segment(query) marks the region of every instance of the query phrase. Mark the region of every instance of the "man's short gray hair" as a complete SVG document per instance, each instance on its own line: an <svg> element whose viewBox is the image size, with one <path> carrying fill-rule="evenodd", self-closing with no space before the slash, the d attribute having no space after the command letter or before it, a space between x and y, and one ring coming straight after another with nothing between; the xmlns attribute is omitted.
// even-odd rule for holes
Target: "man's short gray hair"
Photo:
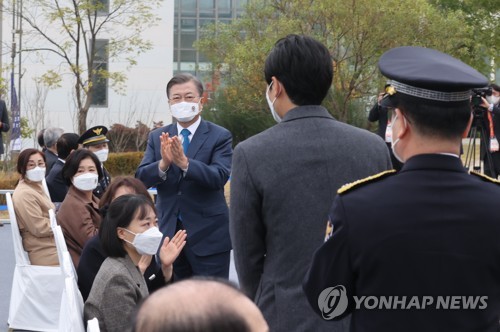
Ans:
<svg viewBox="0 0 500 332"><path fill-rule="evenodd" d="M45 129L43 136L44 142L46 147L48 148L52 148L56 143L59 138L64 132L65 131L61 128L51 127Z"/></svg>

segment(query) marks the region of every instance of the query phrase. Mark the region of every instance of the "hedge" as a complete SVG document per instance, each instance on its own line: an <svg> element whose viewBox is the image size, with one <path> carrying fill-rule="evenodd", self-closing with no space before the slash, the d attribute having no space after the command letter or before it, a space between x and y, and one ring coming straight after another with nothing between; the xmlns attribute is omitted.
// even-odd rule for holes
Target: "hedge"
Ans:
<svg viewBox="0 0 500 332"><path fill-rule="evenodd" d="M120 153L110 153L108 159L104 164L105 167L112 177L119 176L134 176L135 172L141 161L143 157L144 153L142 152L122 152Z"/></svg>
<svg viewBox="0 0 500 332"><path fill-rule="evenodd" d="M123 175L127 175L134 176L136 170L142 159L144 152L124 152L122 153L110 153L108 159L104 165L112 177ZM18 172L0 172L0 189L15 189L19 176ZM5 195L0 195L0 205L5 205Z"/></svg>

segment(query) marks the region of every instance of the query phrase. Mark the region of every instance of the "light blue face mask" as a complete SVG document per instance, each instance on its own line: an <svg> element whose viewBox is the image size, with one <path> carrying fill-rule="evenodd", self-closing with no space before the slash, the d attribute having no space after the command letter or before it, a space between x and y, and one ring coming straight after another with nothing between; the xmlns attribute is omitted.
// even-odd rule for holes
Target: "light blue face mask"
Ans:
<svg viewBox="0 0 500 332"><path fill-rule="evenodd" d="M277 98L276 96L272 102L270 99L268 93L270 89L273 84L273 82L271 82L266 91L266 99L269 107L271 111L273 117L276 122L279 123L282 121L281 117L277 114L274 108L274 102L275 102Z"/></svg>

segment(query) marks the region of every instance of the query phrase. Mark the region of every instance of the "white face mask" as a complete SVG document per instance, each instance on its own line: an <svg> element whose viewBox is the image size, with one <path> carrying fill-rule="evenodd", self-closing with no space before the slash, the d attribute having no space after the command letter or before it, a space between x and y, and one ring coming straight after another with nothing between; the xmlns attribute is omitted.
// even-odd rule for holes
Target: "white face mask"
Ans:
<svg viewBox="0 0 500 332"><path fill-rule="evenodd" d="M393 131L390 139L391 141L391 148L393 153L395 157L399 162L404 163L403 159L400 157L396 151L396 145L399 141L400 140L399 136L394 142L394 133ZM395 117L391 123L391 124L394 124L398 116L397 114ZM406 127L406 119L404 118L403 117L405 125ZM393 125L392 126L393 129Z"/></svg>
<svg viewBox="0 0 500 332"><path fill-rule="evenodd" d="M98 175L94 173L84 173L82 174L74 177L72 181L73 185L78 189L84 191L91 191L95 189L97 187L98 183Z"/></svg>
<svg viewBox="0 0 500 332"><path fill-rule="evenodd" d="M109 150L110 149L102 149L100 150L94 152L94 153L98 158L101 163L106 162L108 158Z"/></svg>
<svg viewBox="0 0 500 332"><path fill-rule="evenodd" d="M194 119L196 115L198 115L200 111L200 107L199 103L187 102L184 101L176 104L170 105L170 109L173 117L174 117L180 122L188 122Z"/></svg>
<svg viewBox="0 0 500 332"><path fill-rule="evenodd" d="M276 122L279 123L282 121L281 117L277 114L274 108L274 102L275 102L277 98L276 96L272 102L270 99L268 93L273 83L272 81L271 84L267 87L266 92L266 99L269 107L271 111L273 117Z"/></svg>
<svg viewBox="0 0 500 332"><path fill-rule="evenodd" d="M163 235L155 225L142 233L134 233L129 230L124 228L124 230L136 236L135 237L132 243L124 239L128 243L132 244L140 255L152 255L156 254L161 242Z"/></svg>
<svg viewBox="0 0 500 332"><path fill-rule="evenodd" d="M26 171L26 178L31 181L36 182L40 182L44 179L46 172L46 168L38 167L38 166L34 168Z"/></svg>
<svg viewBox="0 0 500 332"><path fill-rule="evenodd" d="M491 95L493 96L489 96L486 98L489 103L492 104L497 104L500 100L500 96L495 96Z"/></svg>

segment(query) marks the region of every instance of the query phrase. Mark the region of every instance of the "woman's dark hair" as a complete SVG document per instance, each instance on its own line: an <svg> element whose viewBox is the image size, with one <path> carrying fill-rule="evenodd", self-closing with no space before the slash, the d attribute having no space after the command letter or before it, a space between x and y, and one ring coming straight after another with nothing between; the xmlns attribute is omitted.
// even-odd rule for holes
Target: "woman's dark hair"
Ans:
<svg viewBox="0 0 500 332"><path fill-rule="evenodd" d="M72 152L68 157L62 169L62 176L67 185L70 186L72 185L72 179L77 172L81 161L88 158L92 159L96 167L98 173L98 177L99 181L103 178L103 173L101 163L95 154L89 150L85 149L79 149Z"/></svg>
<svg viewBox="0 0 500 332"><path fill-rule="evenodd" d="M99 209L109 206L119 188L123 187L127 187L133 189L135 194L139 194L144 196L152 200L151 196L148 192L146 187L140 180L135 178L131 176L120 176L113 179L100 199L99 204Z"/></svg>
<svg viewBox="0 0 500 332"><path fill-rule="evenodd" d="M43 157L44 162L46 162L46 158L43 152L33 148L29 148L20 152L17 162L17 172L24 178L26 174L27 169L27 165L31 156L38 153L39 154Z"/></svg>
<svg viewBox="0 0 500 332"><path fill-rule="evenodd" d="M103 220L99 229L99 236L103 250L108 257L123 257L127 254L124 248L123 241L118 237L117 228L127 228L134 219L135 218L144 219L147 215L149 211L148 207L155 211L155 208L152 200L142 195L131 194L129 195L123 195L112 201Z"/></svg>

